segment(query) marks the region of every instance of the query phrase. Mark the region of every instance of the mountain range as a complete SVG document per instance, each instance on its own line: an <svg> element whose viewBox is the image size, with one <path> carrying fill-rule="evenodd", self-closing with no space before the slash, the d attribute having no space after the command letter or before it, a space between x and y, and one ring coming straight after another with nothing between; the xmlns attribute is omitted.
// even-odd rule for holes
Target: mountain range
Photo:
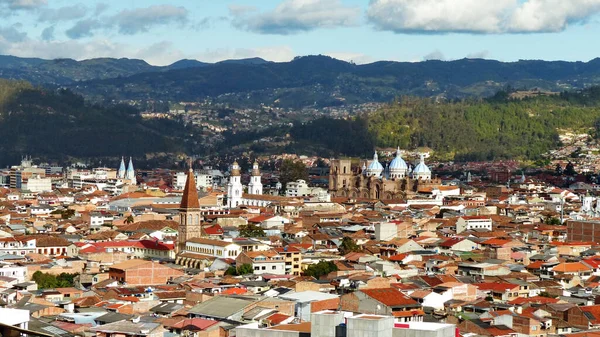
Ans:
<svg viewBox="0 0 600 337"><path fill-rule="evenodd" d="M582 62L527 60L508 62L480 59L464 59L452 61L397 62L387 61L358 65L320 55L299 57L289 62L270 62L259 58L224 61L212 64L193 60L181 60L167 66L153 66L142 60L103 58L78 61L70 59L47 60L9 56L0 56L0 77L25 80L38 85L68 87L96 101L109 100L143 100L196 101L212 98L219 102L243 105L278 105L282 107L297 108L309 106L334 106L372 102L387 102L401 95L450 98L487 97L508 86L519 88L537 88L550 91L562 91L583 88L600 83L600 59Z"/></svg>

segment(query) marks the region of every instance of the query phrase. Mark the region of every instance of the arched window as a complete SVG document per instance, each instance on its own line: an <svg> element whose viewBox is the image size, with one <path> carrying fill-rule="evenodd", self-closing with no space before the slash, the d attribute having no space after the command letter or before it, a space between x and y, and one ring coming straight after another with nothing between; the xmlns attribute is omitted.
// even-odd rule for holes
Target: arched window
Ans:
<svg viewBox="0 0 600 337"><path fill-rule="evenodd" d="M191 213L188 217L187 225L189 225L193 224L192 219L193 221Z"/></svg>
<svg viewBox="0 0 600 337"><path fill-rule="evenodd" d="M196 220L195 224L198 225L200 224L200 215L196 215Z"/></svg>

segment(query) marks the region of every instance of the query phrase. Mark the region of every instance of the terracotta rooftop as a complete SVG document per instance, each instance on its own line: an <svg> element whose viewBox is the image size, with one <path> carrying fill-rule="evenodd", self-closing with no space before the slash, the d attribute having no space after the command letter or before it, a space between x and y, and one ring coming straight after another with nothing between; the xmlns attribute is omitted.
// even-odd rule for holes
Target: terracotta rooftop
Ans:
<svg viewBox="0 0 600 337"><path fill-rule="evenodd" d="M359 290L362 292L369 297L370 297L385 305L392 307L401 306L414 305L418 305L418 303L395 288L384 288L382 289L367 289Z"/></svg>

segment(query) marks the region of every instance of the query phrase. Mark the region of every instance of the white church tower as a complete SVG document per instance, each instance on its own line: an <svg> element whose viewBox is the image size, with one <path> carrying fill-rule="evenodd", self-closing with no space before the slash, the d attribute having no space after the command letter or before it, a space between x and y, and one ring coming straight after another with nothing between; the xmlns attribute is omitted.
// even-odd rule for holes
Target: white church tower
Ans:
<svg viewBox="0 0 600 337"><path fill-rule="evenodd" d="M125 177L125 179L129 180L131 185L136 185L136 183L137 183L134 169L132 161L132 160L131 156L130 158L126 172Z"/></svg>
<svg viewBox="0 0 600 337"><path fill-rule="evenodd" d="M228 184L227 203L228 208L233 208L237 207L240 203L242 198L243 188L243 184L242 186L241 179L240 168L236 160L232 166L231 174L230 176L230 180Z"/></svg>
<svg viewBox="0 0 600 337"><path fill-rule="evenodd" d="M258 164L255 160L253 167L250 182L248 186L248 194L262 195L263 193L263 186L261 180L261 175Z"/></svg>
<svg viewBox="0 0 600 337"><path fill-rule="evenodd" d="M119 169L118 170L117 175L119 179L123 179L125 178L126 170L125 162L123 156L122 158Z"/></svg>

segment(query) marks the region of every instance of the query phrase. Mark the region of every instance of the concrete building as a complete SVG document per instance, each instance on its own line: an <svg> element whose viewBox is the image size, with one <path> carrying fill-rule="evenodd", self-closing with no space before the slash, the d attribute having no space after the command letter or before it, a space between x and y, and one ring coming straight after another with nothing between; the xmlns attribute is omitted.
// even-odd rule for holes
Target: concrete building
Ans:
<svg viewBox="0 0 600 337"><path fill-rule="evenodd" d="M366 314L347 318L347 337L393 337L394 318L390 316L367 315Z"/></svg>
<svg viewBox="0 0 600 337"><path fill-rule="evenodd" d="M221 172L210 167L205 167L201 170L195 170L194 173L196 185L197 189L201 190L205 190L219 184L222 176ZM184 189L187 178L187 172L178 172L175 176L175 182L174 187L180 190Z"/></svg>
<svg viewBox="0 0 600 337"><path fill-rule="evenodd" d="M296 303L294 312L294 316L306 321L311 321L311 312L322 311L320 309L327 309L338 308L340 299L338 295L324 293L316 291L303 291L290 294L284 294L279 296L280 299L295 301ZM327 308L328 305L331 308Z"/></svg>
<svg viewBox="0 0 600 337"><path fill-rule="evenodd" d="M283 256L279 254L274 250L269 250L267 251L249 251L240 253L236 260L236 265L240 266L244 264L249 264L251 265L255 275L267 274L282 275L286 275L285 260Z"/></svg>
<svg viewBox="0 0 600 337"><path fill-rule="evenodd" d="M165 284L171 279L180 276L184 274L182 270L177 269L152 261L134 259L112 265L109 270L109 278L130 285L140 285L144 286L161 284Z"/></svg>
<svg viewBox="0 0 600 337"><path fill-rule="evenodd" d="M302 271L302 254L300 250L296 248L287 246L285 247L279 247L275 249L278 253L284 257L285 265L285 275L299 275Z"/></svg>
<svg viewBox="0 0 600 337"><path fill-rule="evenodd" d="M366 315L348 316L341 312L325 310L312 313L310 323L287 324L271 327L261 327L259 322L243 325L237 327L235 333L236 337L304 337L308 336L317 337L415 337L457 337L457 330L454 324L416 322L404 323L395 323L393 317L378 315Z"/></svg>
<svg viewBox="0 0 600 337"><path fill-rule="evenodd" d="M229 258L234 259L238 256L241 251L241 247L237 244L231 242L225 241L202 238L199 237L190 239L186 242L185 251L195 253L201 254L217 258Z"/></svg>
<svg viewBox="0 0 600 337"><path fill-rule="evenodd" d="M26 158L22 160L21 165L11 167L10 172L10 188L23 189L23 182L30 178L35 176L44 177L46 176L46 170L33 165L31 158Z"/></svg>
<svg viewBox="0 0 600 337"><path fill-rule="evenodd" d="M484 216L462 216L457 219L456 224L456 233L459 234L465 231L470 230L483 230L492 231L492 221L490 217Z"/></svg>
<svg viewBox="0 0 600 337"><path fill-rule="evenodd" d="M32 253L36 253L36 240L19 241L12 237L8 237L4 238L0 238L0 255L18 255L23 256Z"/></svg>
<svg viewBox="0 0 600 337"><path fill-rule="evenodd" d="M31 191L29 192L38 193L52 191L52 179L50 178L43 177L39 175L33 175L33 176L23 179L21 186L21 189Z"/></svg>
<svg viewBox="0 0 600 337"><path fill-rule="evenodd" d="M385 223L379 223L374 225L375 231L375 236L376 240L381 241L387 241L395 238L398 237L398 228L397 224L388 222L383 222Z"/></svg>
<svg viewBox="0 0 600 337"><path fill-rule="evenodd" d="M111 337L115 336L124 337L162 337L166 331L162 324L158 323L140 322L138 318L131 320L122 320L115 322L101 325L91 328L91 331L96 333L96 337Z"/></svg>
<svg viewBox="0 0 600 337"><path fill-rule="evenodd" d="M286 190L285 195L288 197L316 197L315 201L324 202L330 201L330 196L327 190L323 188L317 187L309 187L306 181L301 179L286 184Z"/></svg>

